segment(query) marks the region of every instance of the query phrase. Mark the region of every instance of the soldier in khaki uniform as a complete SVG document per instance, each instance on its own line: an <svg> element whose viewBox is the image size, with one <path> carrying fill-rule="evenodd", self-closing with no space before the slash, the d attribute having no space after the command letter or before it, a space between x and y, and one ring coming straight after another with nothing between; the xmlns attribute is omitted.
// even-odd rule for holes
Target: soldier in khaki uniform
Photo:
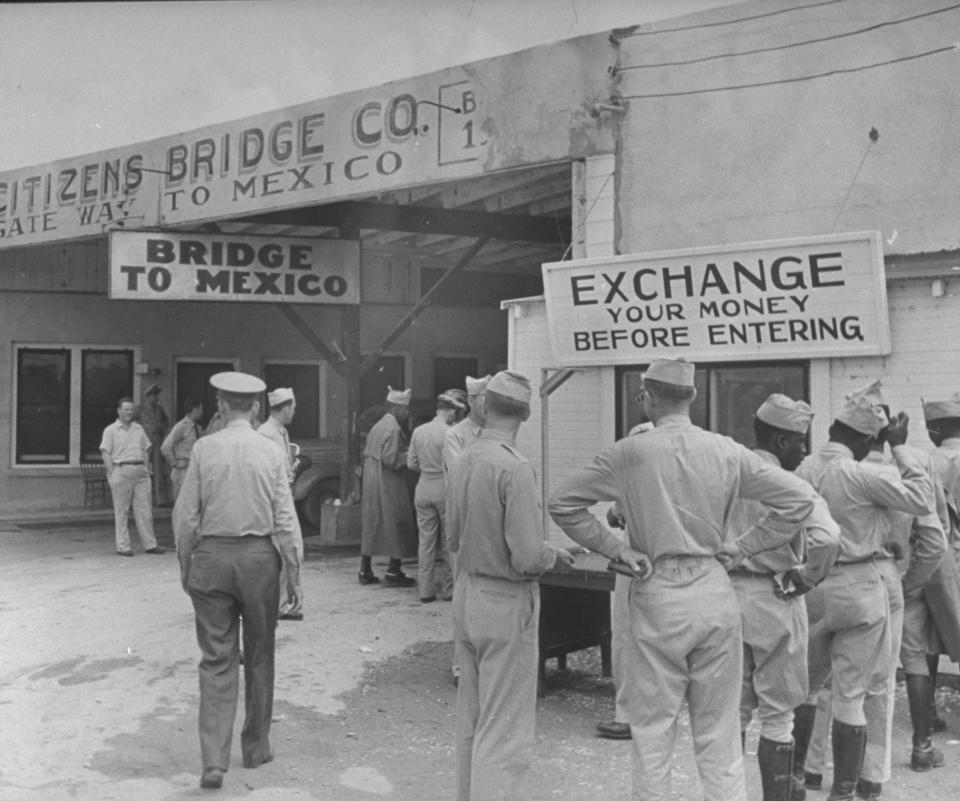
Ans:
<svg viewBox="0 0 960 801"><path fill-rule="evenodd" d="M754 709L758 709L761 727L758 755L764 801L790 801L791 779L793 711L808 695L807 656L808 619L803 595L820 582L832 566L839 550L839 529L820 498L814 515L804 529L798 531L790 543L748 559L729 572L741 610L744 648L743 685L740 708L742 740ZM805 454L806 435L814 413L807 403L774 393L757 410L754 423L758 457L789 471L795 470ZM728 529L734 537L747 530L766 512L762 505L753 501L740 501L734 508Z"/></svg>
<svg viewBox="0 0 960 801"><path fill-rule="evenodd" d="M645 553L655 562L652 575L642 581L632 580L629 592L631 631L626 658L631 673L629 711L633 740L633 799L665 801L671 797L671 764L681 708L687 701L704 798L708 801L746 801L742 751L738 738L742 669L741 625L739 608L725 566L732 567L743 558L787 544L812 515L817 497L808 485L731 440L698 428L690 422L689 409L696 396L693 364L682 360L654 360L644 377L641 399L647 417L656 428L642 436L621 439L560 485L550 500L550 514L566 533L585 547L607 553L591 544L611 535L589 510L596 501L616 501L624 517L631 548L636 554ZM726 539L727 512L738 497L760 500L770 513L736 540Z"/></svg>
<svg viewBox="0 0 960 801"><path fill-rule="evenodd" d="M796 474L811 483L827 503L830 513L841 529L841 552L825 580L806 597L811 630L808 649L810 692L806 703L795 709L794 735L795 743L794 774L802 780L819 691L828 676L832 675L834 777L830 801L853 798L860 778L868 732L863 703L868 692L880 692L887 681L890 656L889 605L884 582L875 562L890 538L889 508L915 515L926 515L934 509L933 483L904 445L908 431L908 417L901 413L891 422L878 404L879 387L876 383L850 394L830 428L830 441L801 464ZM889 424L887 436L900 476L880 475L858 464L866 457L879 432Z"/></svg>
<svg viewBox="0 0 960 801"><path fill-rule="evenodd" d="M536 579L559 559L571 565L573 559L569 552L545 542L533 468L514 446L517 430L530 413L531 387L526 377L506 370L492 377L486 390L486 425L477 440L451 463L448 475L446 515L451 546L457 553L458 568L453 604L455 638L462 658L457 704L457 801L513 801L527 797L521 785L529 767L529 750L533 747L538 661L539 585ZM640 565L618 538L606 530L595 548L611 557L621 556L636 569Z"/></svg>

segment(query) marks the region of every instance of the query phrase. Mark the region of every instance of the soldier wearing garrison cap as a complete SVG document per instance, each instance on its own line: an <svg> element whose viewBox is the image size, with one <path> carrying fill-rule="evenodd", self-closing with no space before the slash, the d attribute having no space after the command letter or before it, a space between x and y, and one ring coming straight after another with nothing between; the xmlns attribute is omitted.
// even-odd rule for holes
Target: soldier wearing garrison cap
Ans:
<svg viewBox="0 0 960 801"><path fill-rule="evenodd" d="M741 739L742 743L754 709L758 709L761 729L757 756L759 764L764 801L786 801L790 796L794 711L808 696L807 655L808 619L803 595L819 583L831 568L839 550L839 528L831 518L824 502L818 497L813 515L787 544L748 559L729 572L740 607L743 630L743 684L740 706ZM770 395L757 410L754 419L755 453L763 460L790 472L796 469L805 455L807 433L814 414L808 403L777 393ZM767 510L757 501L738 500L728 522L728 531L733 538L748 530Z"/></svg>
<svg viewBox="0 0 960 801"><path fill-rule="evenodd" d="M409 418L409 405L412 393L410 389L401 391L388 387L386 412L370 430L364 447L361 503L362 525L361 563L358 579L361 585L377 584L381 581L372 571L372 556L387 556L390 560L384 579L385 586L395 587L411 587L417 582L402 571L401 560L417 555L417 539L405 476L407 445L402 427Z"/></svg>
<svg viewBox="0 0 960 801"><path fill-rule="evenodd" d="M210 382L218 391L218 410L225 423L223 430L199 440L194 447L181 492L174 507L173 524L184 590L190 595L195 610L197 637L201 652L199 726L203 772L200 786L218 789L229 766L233 726L239 688L241 619L246 712L240 740L244 767L255 768L273 758L269 737L273 706L275 638L280 591L280 561L286 567L286 596L295 605L299 583L300 559L295 538L295 513L284 455L276 445L253 430L265 384L255 376L231 371L212 375Z"/></svg>
<svg viewBox="0 0 960 801"><path fill-rule="evenodd" d="M852 799L861 780L867 739L867 718L863 707L867 693L882 690L888 677L890 660L889 603L884 580L874 561L883 554L891 531L888 508L916 516L927 515L935 509L934 485L916 458L904 446L908 431L908 417L902 412L890 420L882 407L881 384L877 381L848 395L829 429L830 441L802 462L796 473L820 492L840 530L840 552L833 568L808 600L810 631L808 651L809 694L805 703L794 712L794 775L802 778L819 692L828 676L832 676L833 746L834 773L831 799ZM900 475L881 474L860 464L884 428Z"/></svg>
<svg viewBox="0 0 960 801"><path fill-rule="evenodd" d="M530 413L531 388L528 380L520 374L504 371L494 376L486 387L486 420L481 435L450 464L447 480L446 520L452 549L457 552L457 574L453 600L454 634L461 657L456 730L456 800L523 799L528 796L522 785L533 747L538 660L539 575L553 567L557 559L572 563L571 554L546 542L538 509L538 495L532 467L514 446L517 432Z"/></svg>
<svg viewBox="0 0 960 801"><path fill-rule="evenodd" d="M162 389L159 384L153 383L144 392L144 403L136 409L135 419L143 428L151 443L150 461L154 502L158 506L166 505L168 497L167 476L168 466L162 456L161 450L162 444L170 428L170 422L167 413L158 401Z"/></svg>
<svg viewBox="0 0 960 801"><path fill-rule="evenodd" d="M451 601L453 590L453 576L450 566L449 551L444 520L444 481L442 454L446 434L460 411L467 413L466 394L458 390L448 390L437 396L435 416L432 420L419 426L412 432L407 458L407 467L419 473L414 497L419 540L418 567L420 602L428 603L438 599Z"/></svg>
<svg viewBox="0 0 960 801"><path fill-rule="evenodd" d="M684 700L688 703L700 778L705 798L746 801L742 751L737 737L742 675L741 613L724 565L735 566L741 559L787 544L808 521L817 501L809 486L726 437L703 431L690 422L689 409L696 396L694 365L681 359L654 360L644 376L639 400L655 429L640 436L621 439L560 485L551 497L549 510L555 522L578 543L612 558L623 557L636 571L641 553L654 561L651 575L636 574L630 596L631 636L627 656L632 678L628 709L632 731L634 794L662 800L670 797L670 769L678 716ZM727 512L738 497L760 501L770 508L767 515L735 539L725 537ZM595 502L616 501L623 515L630 544L626 557L620 554L625 547L589 510Z"/></svg>
<svg viewBox="0 0 960 801"><path fill-rule="evenodd" d="M289 480L292 485L295 478L294 459L287 428L292 423L296 410L296 401L293 389L286 387L279 387L268 392L267 397L269 416L257 429L259 433L277 444L283 454ZM281 598L279 614L280 620L290 620L299 621L303 619L302 605L303 601L302 586L297 587L297 604L290 607L285 598ZM299 520L295 515L295 539L299 556L302 564L304 554L302 534ZM286 575L281 569L281 586L285 585Z"/></svg>
<svg viewBox="0 0 960 801"><path fill-rule="evenodd" d="M933 456L934 472L944 491L950 519L945 527L948 539L947 555L924 588L924 596L936 630L937 646L932 650L945 653L955 662L960 661L960 530L957 523L960 519L960 394L955 392L947 399L930 401L922 400L922 406L929 438L936 447ZM936 685L939 653L930 653L927 672L932 690ZM946 723L934 707L931 725L936 732L946 729Z"/></svg>

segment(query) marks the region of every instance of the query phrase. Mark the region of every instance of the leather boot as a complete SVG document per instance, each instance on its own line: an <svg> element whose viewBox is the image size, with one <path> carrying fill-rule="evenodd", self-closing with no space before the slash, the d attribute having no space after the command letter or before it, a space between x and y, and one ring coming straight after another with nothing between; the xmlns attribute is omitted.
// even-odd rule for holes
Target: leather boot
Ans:
<svg viewBox="0 0 960 801"><path fill-rule="evenodd" d="M911 768L918 772L924 772L933 767L943 766L944 761L943 752L933 747L931 738L932 722L932 678L926 675L908 674L905 676L910 716L914 731L911 759Z"/></svg>
<svg viewBox="0 0 960 801"><path fill-rule="evenodd" d="M816 705L802 705L794 709L794 721L793 730L794 748L792 774L793 778L791 796L792 801L804 801L806 797L805 786L805 762L813 729L817 709Z"/></svg>
<svg viewBox="0 0 960 801"><path fill-rule="evenodd" d="M938 654L927 654L927 662L931 683L930 703L931 711L931 732L944 732L947 728L946 720L941 717L937 708L936 701L936 689L940 655Z"/></svg>
<svg viewBox="0 0 960 801"><path fill-rule="evenodd" d="M850 725L834 719L832 733L834 772L832 789L827 801L849 801L854 798L862 766L866 742L866 727Z"/></svg>
<svg viewBox="0 0 960 801"><path fill-rule="evenodd" d="M758 758L762 787L762 795L763 801L791 801L793 744L773 741L761 736L759 741L758 752Z"/></svg>

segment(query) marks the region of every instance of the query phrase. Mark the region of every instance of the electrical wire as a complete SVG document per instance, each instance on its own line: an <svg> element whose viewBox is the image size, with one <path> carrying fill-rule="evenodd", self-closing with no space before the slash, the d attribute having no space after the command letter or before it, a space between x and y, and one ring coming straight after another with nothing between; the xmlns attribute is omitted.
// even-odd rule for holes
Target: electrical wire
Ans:
<svg viewBox="0 0 960 801"><path fill-rule="evenodd" d="M840 68L815 74L769 81L672 92L623 95L623 100L666 98L704 94L752 88L757 88L808 81L826 77L859 72L890 65L919 59L946 52L956 52L960 47L960 43L912 55L866 65L849 68Z"/></svg>
<svg viewBox="0 0 960 801"><path fill-rule="evenodd" d="M609 173L598 191L584 216L584 220L588 220L590 214L602 195L607 185L613 177L613 173ZM559 261L565 261L574 244L571 236L571 241L565 250Z"/></svg>
<svg viewBox="0 0 960 801"><path fill-rule="evenodd" d="M622 39L643 36L657 35L669 33L724 26L778 15L806 9L835 4L847 0L823 0L823 2L815 3L778 10L741 18L710 23L705 23L676 28L645 31L637 31L621 34L613 34L614 39Z"/></svg>
<svg viewBox="0 0 960 801"><path fill-rule="evenodd" d="M732 58L786 50L802 46L827 42L845 38L870 32L883 28L906 23L922 18L936 15L960 8L960 3L946 7L918 14L910 17L879 23L865 28L838 34L782 45L774 46L739 52L707 56L686 60L635 65L613 68L614 73L619 73L631 70L648 69L689 65L727 58Z"/></svg>

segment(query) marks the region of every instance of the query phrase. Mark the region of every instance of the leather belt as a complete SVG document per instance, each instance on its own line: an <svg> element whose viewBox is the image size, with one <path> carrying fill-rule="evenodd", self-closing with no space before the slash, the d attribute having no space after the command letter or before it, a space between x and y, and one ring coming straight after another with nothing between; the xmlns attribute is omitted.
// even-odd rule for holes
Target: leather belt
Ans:
<svg viewBox="0 0 960 801"><path fill-rule="evenodd" d="M116 462L115 465L118 466L131 466L142 465L146 464L142 461L126 461L122 462Z"/></svg>

